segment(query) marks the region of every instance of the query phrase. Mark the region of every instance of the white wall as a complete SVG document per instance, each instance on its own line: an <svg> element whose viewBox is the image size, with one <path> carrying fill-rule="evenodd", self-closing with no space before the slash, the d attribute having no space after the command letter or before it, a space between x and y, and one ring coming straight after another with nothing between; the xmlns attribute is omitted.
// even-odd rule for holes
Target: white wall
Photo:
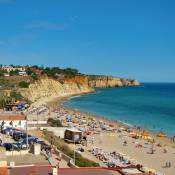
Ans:
<svg viewBox="0 0 175 175"><path fill-rule="evenodd" d="M26 127L26 120L20 120L22 121L18 120L13 121L13 125L10 125L11 121L9 120L5 121L4 119L5 124L3 125L6 127L10 127L19 128L20 129L21 128L22 129ZM0 126L2 124L3 120L1 120L0 122Z"/></svg>
<svg viewBox="0 0 175 175"><path fill-rule="evenodd" d="M28 124L47 124L47 121L28 121Z"/></svg>

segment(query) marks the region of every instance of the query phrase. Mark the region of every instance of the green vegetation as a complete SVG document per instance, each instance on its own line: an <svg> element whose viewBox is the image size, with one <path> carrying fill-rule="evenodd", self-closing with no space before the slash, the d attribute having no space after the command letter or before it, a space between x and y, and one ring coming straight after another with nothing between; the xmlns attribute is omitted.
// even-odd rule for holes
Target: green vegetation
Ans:
<svg viewBox="0 0 175 175"><path fill-rule="evenodd" d="M27 75L32 75L33 71L32 73L32 70L28 67L26 70Z"/></svg>
<svg viewBox="0 0 175 175"><path fill-rule="evenodd" d="M0 98L0 109L1 109L5 108L6 104L6 102L5 98L1 97Z"/></svg>
<svg viewBox="0 0 175 175"><path fill-rule="evenodd" d="M45 67L47 68L43 68L43 73L50 77L55 78L65 77L66 78L70 78L74 77L74 76L79 74L79 71L76 69L69 68L63 69L58 68L60 67L51 67L53 68Z"/></svg>
<svg viewBox="0 0 175 175"><path fill-rule="evenodd" d="M9 73L5 70L0 70L0 77L4 76L4 74Z"/></svg>
<svg viewBox="0 0 175 175"><path fill-rule="evenodd" d="M56 79L59 78L59 79L66 78L71 78L75 76L80 74L78 70L73 68L68 68L50 67L46 67L34 65L35 66L21 66L9 65L14 68L14 70L11 70L9 73L10 76L19 76L19 73L20 69L18 68L23 68L29 76L33 78L35 80L39 79L40 76L45 75L52 78ZM8 73L7 70L3 70L3 65L0 65L0 76L4 76L5 73ZM16 68L16 71L15 69Z"/></svg>
<svg viewBox="0 0 175 175"><path fill-rule="evenodd" d="M24 99L24 98L19 92L15 91L11 91L9 96L1 94L0 97L0 109L6 108L5 107L6 105L12 102L23 100L28 101L26 102L30 103L28 100Z"/></svg>
<svg viewBox="0 0 175 175"><path fill-rule="evenodd" d="M19 100L23 100L23 97L22 96L19 92L13 91L10 93L10 98L15 100L15 101Z"/></svg>
<svg viewBox="0 0 175 175"><path fill-rule="evenodd" d="M2 77L0 79L0 87L4 89L5 87L5 89L8 88L14 88L15 86L15 84L7 79L8 78Z"/></svg>
<svg viewBox="0 0 175 175"><path fill-rule="evenodd" d="M35 74L37 73L32 73L31 76L34 80L38 80L39 79L39 75Z"/></svg>
<svg viewBox="0 0 175 175"><path fill-rule="evenodd" d="M62 69L58 67L40 67L35 65L35 66L28 67L26 71L28 75L34 76L38 75L38 76L41 75L47 75L47 76L55 79L58 78L70 78L74 77L74 76L79 74L79 71L77 69L69 68ZM36 77L32 77L34 78Z"/></svg>
<svg viewBox="0 0 175 175"><path fill-rule="evenodd" d="M16 90L16 88L21 87L27 88L29 84L30 84L34 81L33 80L30 76L22 76L24 77L18 76L12 76L8 77L0 77L0 89L3 90ZM21 82L25 82L26 83L21 83Z"/></svg>
<svg viewBox="0 0 175 175"><path fill-rule="evenodd" d="M15 76L19 75L19 70L11 70L9 73L10 76Z"/></svg>
<svg viewBox="0 0 175 175"><path fill-rule="evenodd" d="M46 140L47 140L51 143L57 147L57 149L61 151L65 154L72 158L74 157L74 151L69 148L67 144L67 143L63 142L65 141L55 136L52 132L46 131L44 131L44 135ZM99 164L95 162L81 156L80 154L76 153L75 156L75 161L77 166L82 167L98 167L99 165Z"/></svg>
<svg viewBox="0 0 175 175"><path fill-rule="evenodd" d="M50 126L55 127L63 127L62 123L58 120L52 119L54 118L49 118L48 121L47 121Z"/></svg>
<svg viewBox="0 0 175 175"><path fill-rule="evenodd" d="M29 83L25 81L22 81L18 83L19 87L22 88L28 88L30 84L31 83Z"/></svg>

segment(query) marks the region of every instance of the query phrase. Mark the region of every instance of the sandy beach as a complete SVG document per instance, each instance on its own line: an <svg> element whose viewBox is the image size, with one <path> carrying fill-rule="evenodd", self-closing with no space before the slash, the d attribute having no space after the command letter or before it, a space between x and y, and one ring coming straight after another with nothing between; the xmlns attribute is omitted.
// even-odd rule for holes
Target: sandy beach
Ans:
<svg viewBox="0 0 175 175"><path fill-rule="evenodd" d="M65 126L70 127L74 127L81 130L86 134L87 138L87 146L84 146L85 151L82 155L90 159L100 162L97 157L95 157L90 153L94 148L98 148L104 152L112 152L114 151L121 154L126 155L128 159L138 163L144 166L154 170L158 172L164 173L166 175L174 175L175 169L175 144L168 138L158 138L155 133L149 133L149 137L154 141L154 143L142 138L136 139L131 137L131 132L134 133L140 134L144 131L131 128L121 123L114 121L107 120L103 117L96 116L86 113L78 111L74 109L67 108L63 106L63 102L71 97L65 97L61 98L49 98L43 99L31 105L37 108L42 105L46 105L48 108L48 114L44 119L51 117L59 119ZM166 162L170 162L171 166L166 168ZM154 150L153 155L150 151L150 146ZM39 115L40 120L43 117ZM68 120L71 116L71 118L68 122ZM106 128L102 128L103 125ZM124 146L124 141L126 143Z"/></svg>

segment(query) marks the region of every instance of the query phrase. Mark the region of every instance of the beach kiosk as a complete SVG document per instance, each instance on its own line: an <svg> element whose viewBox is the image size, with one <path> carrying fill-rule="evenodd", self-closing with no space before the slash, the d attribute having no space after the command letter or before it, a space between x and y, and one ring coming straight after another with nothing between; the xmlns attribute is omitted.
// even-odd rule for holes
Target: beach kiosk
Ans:
<svg viewBox="0 0 175 175"><path fill-rule="evenodd" d="M77 129L72 128L70 129L66 129L65 132L64 136L64 140L71 143L80 143L82 139L82 134L83 136L82 131L77 130Z"/></svg>

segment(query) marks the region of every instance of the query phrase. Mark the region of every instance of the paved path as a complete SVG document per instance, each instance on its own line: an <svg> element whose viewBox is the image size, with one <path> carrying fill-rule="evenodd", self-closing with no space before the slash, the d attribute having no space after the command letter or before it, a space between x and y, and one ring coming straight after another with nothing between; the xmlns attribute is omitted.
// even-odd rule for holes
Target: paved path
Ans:
<svg viewBox="0 0 175 175"><path fill-rule="evenodd" d="M56 154L52 154L52 160L53 166L54 166L58 165L58 162L59 162L59 167L62 168L71 168L66 164L68 163L64 160L62 159L60 160L62 161L58 161L58 156Z"/></svg>
<svg viewBox="0 0 175 175"><path fill-rule="evenodd" d="M59 159L58 155L55 154L57 153L53 153L56 151L54 150L52 154L52 158L51 158L50 162L52 166L57 166L59 161L59 167L62 168L71 168L66 164L68 163L64 160L62 158L60 162ZM42 141L43 139L45 143L49 145L51 144L46 140L42 138L41 139L38 135L38 139L39 137ZM47 156L45 151L42 151L44 155L45 153L45 156Z"/></svg>
<svg viewBox="0 0 175 175"><path fill-rule="evenodd" d="M54 153L53 152L51 158L48 158L48 159L52 166L58 166L59 164L59 168L70 168L67 164L67 162L65 160L61 159L61 161L60 161L58 156ZM42 151L43 154L48 157L45 151Z"/></svg>

